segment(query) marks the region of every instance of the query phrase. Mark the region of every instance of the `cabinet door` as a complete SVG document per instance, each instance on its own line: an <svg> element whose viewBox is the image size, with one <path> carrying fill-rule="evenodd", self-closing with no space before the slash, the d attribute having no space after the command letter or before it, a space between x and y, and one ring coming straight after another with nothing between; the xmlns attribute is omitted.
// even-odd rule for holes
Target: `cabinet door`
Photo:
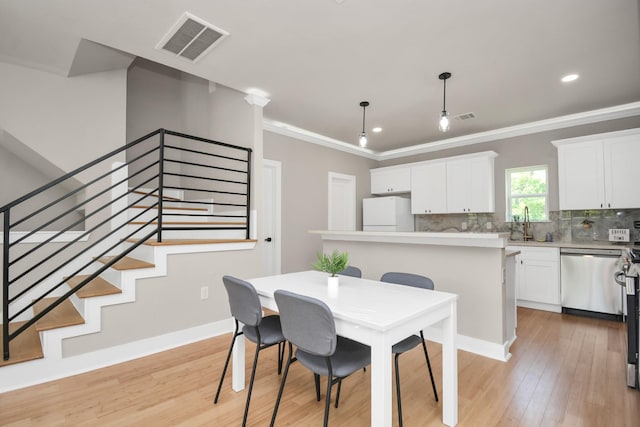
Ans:
<svg viewBox="0 0 640 427"><path fill-rule="evenodd" d="M456 213L471 212L471 204L470 200L471 188L471 178L470 163L469 159L447 161L446 165L447 185L447 211L451 213Z"/></svg>
<svg viewBox="0 0 640 427"><path fill-rule="evenodd" d="M495 212L495 202L493 157L479 157L457 160L447 161L447 208L449 213L480 212Z"/></svg>
<svg viewBox="0 0 640 427"><path fill-rule="evenodd" d="M387 170L371 170L371 194L388 194L409 192L411 189L410 185L411 179L410 167L402 168Z"/></svg>
<svg viewBox="0 0 640 427"><path fill-rule="evenodd" d="M437 162L411 168L411 208L413 214L438 213L447 213L446 185L446 162Z"/></svg>
<svg viewBox="0 0 640 427"><path fill-rule="evenodd" d="M626 209L640 208L640 192L637 187L637 171L640 160L640 134L636 134L609 139L604 140L604 162L606 197L606 208Z"/></svg>
<svg viewBox="0 0 640 427"><path fill-rule="evenodd" d="M520 267L521 277L519 293L519 299L535 302L550 304L560 304L559 280L557 276L558 272L558 263L550 261L538 260L521 257L521 263Z"/></svg>
<svg viewBox="0 0 640 427"><path fill-rule="evenodd" d="M602 141L589 141L558 146L559 198L559 206L561 210L601 209L605 207L603 147Z"/></svg>

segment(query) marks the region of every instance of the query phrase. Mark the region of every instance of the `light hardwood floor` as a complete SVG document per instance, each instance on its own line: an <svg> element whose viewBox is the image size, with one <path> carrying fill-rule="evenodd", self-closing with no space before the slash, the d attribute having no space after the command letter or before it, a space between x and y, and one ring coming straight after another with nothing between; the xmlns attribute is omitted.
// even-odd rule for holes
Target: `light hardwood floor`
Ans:
<svg viewBox="0 0 640 427"><path fill-rule="evenodd" d="M459 426L640 426L640 392L625 387L625 329L623 324L519 308L518 317L518 338L512 349L513 356L507 364L459 351ZM0 395L0 426L240 426L246 392L232 393L228 375L218 405L212 403L230 337L225 335L155 355L77 376ZM441 404L434 401L422 353L419 348L401 357L404 420L406 426L441 426ZM300 365L293 364L277 419L276 426L316 426L322 424L323 402L316 402L312 375ZM334 426L366 426L370 424L370 370L356 373L344 382L339 409L331 408L330 424ZM248 426L268 426L280 378L276 373L276 352L275 348L262 352L248 420ZM428 345L438 387L441 393L441 352L438 344L429 341ZM247 379L252 358L247 356ZM254 347L247 343L247 354L252 354Z"/></svg>

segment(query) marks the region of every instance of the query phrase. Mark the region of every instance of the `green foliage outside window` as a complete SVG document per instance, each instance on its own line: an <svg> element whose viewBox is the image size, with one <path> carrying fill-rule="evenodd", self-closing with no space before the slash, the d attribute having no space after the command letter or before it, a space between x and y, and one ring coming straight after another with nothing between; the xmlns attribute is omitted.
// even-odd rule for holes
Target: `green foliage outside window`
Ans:
<svg viewBox="0 0 640 427"><path fill-rule="evenodd" d="M536 167L509 169L506 172L507 188L507 220L512 220L514 216L518 216L521 222L524 218L525 205L529 207L529 215L530 221L548 221L548 210L547 201L548 197L547 172L547 166L536 166Z"/></svg>

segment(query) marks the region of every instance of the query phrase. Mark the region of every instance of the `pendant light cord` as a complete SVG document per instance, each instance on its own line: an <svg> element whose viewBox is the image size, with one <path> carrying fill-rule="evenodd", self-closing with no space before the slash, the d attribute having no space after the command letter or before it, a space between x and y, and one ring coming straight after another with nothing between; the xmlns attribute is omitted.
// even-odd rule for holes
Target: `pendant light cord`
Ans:
<svg viewBox="0 0 640 427"><path fill-rule="evenodd" d="M366 106L363 106L363 119L362 132L364 135L365 131L365 118L366 110Z"/></svg>
<svg viewBox="0 0 640 427"><path fill-rule="evenodd" d="M446 82L447 78L443 79L443 85L444 83L443 92L443 111L446 111Z"/></svg>

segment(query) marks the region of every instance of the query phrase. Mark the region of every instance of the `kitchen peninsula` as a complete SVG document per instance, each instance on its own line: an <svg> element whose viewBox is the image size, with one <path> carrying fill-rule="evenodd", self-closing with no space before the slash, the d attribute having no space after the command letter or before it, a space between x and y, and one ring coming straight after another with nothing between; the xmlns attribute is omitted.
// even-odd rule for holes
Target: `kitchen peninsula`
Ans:
<svg viewBox="0 0 640 427"><path fill-rule="evenodd" d="M345 251L349 253L349 264L361 268L364 278L379 279L385 272L398 271L419 274L429 277L434 281L437 290L458 294L458 348L492 358L505 361L510 357L509 349L515 338L515 301L514 254L506 250L508 233L457 233L353 231L309 231L321 235L324 252ZM435 328L424 332L427 338L437 342L442 340Z"/></svg>

